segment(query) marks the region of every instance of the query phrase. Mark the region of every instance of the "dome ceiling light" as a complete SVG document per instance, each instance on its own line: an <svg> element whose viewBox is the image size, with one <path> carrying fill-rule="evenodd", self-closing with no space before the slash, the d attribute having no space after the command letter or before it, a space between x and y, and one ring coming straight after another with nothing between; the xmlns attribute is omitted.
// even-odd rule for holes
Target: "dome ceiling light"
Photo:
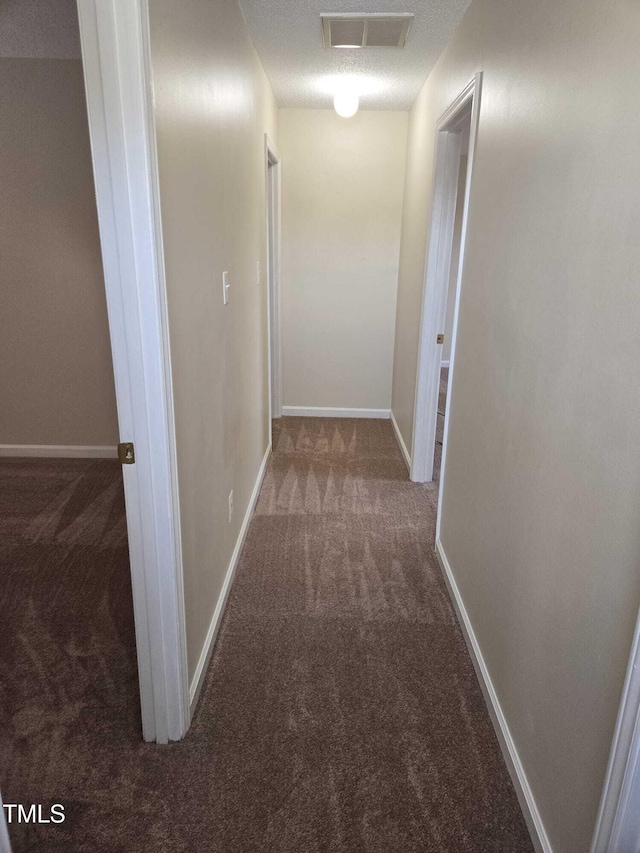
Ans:
<svg viewBox="0 0 640 853"><path fill-rule="evenodd" d="M359 105L359 96L354 92L349 90L345 90L337 93L334 97L334 107L336 111L341 117L348 118L353 116L357 112Z"/></svg>

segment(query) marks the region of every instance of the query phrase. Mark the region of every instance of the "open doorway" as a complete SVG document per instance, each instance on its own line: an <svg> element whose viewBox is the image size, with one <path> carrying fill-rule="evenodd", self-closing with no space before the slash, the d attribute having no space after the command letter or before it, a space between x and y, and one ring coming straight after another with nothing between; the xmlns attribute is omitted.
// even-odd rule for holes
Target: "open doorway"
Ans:
<svg viewBox="0 0 640 853"><path fill-rule="evenodd" d="M281 170L280 157L274 144L265 133L266 193L267 225L267 295L268 317L268 359L269 381L269 417L270 443L272 439L271 426L272 419L282 417L282 360L281 327L280 270L281 242Z"/></svg>
<svg viewBox="0 0 640 853"><path fill-rule="evenodd" d="M118 417L77 10L73 0L45 9L31 2L4 5L0 14L0 186L0 327L0 599L2 699L0 713L0 785L7 804L47 803L49 795L65 797L63 805L70 807L66 778L92 772L98 744L128 736L142 738L133 597L122 467L118 459ZM32 831L8 816L17 849L40 846Z"/></svg>
<svg viewBox="0 0 640 853"><path fill-rule="evenodd" d="M441 481L445 462L450 398L454 366L458 311L471 178L477 125L481 76L478 74L443 115L437 125L434 192L431 227L427 256L414 420L411 479L416 482Z"/></svg>
<svg viewBox="0 0 640 853"><path fill-rule="evenodd" d="M465 204L465 196L470 128L470 110L463 115L459 132L461 137L460 153L453 230L453 238L445 308L444 339L441 348L441 362L435 440L433 451L433 480L439 480L449 384L449 380L456 301L458 286L458 275L460 270L462 227Z"/></svg>
<svg viewBox="0 0 640 853"><path fill-rule="evenodd" d="M122 699L115 716L126 714L137 738L162 742L182 738L189 724L189 714L173 407L163 271L159 259L159 221L149 78L144 72L148 55L148 23L145 4L102 0L65 0L44 12L35 1L3 6L0 42L2 70L3 140L0 159L7 206L0 231L3 299L24 299L24 311L5 310L1 346L22 345L24 355L13 354L13 365L27 368L24 380L15 369L0 377L4 401L0 417L0 464L12 471L0 509L0 544L10 595L2 599L11 619L0 620L15 641L11 653L25 671L29 661L37 679L16 686L20 673L7 653L2 660L12 678L13 698L27 710L38 707L42 725L32 729L35 741L46 748L48 734L60 718L71 732L76 717L62 714L61 703L75 713L81 706L77 691L91 682L95 688L90 709ZM59 609L74 571L85 584L75 598L85 616L89 635L103 626L117 652L69 636L74 625ZM41 597L46 619L32 605L37 570L45 573L49 591ZM19 616L41 644L24 646L25 630L15 623ZM52 711L34 702L38 689L56 706ZM85 726L101 743L109 743L105 728ZM125 668L131 703L124 697L119 669ZM34 410L47 402L56 412L33 417ZM107 406L101 390L108 373L111 393ZM29 764L14 754L10 768ZM100 372L93 361L97 346L102 358ZM60 666L51 665L54 649L60 650ZM8 405L9 390L16 390L16 406ZM32 430L58 430L41 438ZM2 793L16 795L11 782Z"/></svg>

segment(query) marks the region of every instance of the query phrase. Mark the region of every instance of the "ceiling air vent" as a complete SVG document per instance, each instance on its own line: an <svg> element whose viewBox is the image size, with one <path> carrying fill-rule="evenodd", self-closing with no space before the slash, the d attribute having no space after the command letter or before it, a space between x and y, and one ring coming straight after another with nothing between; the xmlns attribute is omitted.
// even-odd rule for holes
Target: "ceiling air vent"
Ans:
<svg viewBox="0 0 640 853"><path fill-rule="evenodd" d="M413 14L384 14L379 13L362 15L344 14L321 15L323 27L324 47L339 48L386 47L403 47L406 41Z"/></svg>

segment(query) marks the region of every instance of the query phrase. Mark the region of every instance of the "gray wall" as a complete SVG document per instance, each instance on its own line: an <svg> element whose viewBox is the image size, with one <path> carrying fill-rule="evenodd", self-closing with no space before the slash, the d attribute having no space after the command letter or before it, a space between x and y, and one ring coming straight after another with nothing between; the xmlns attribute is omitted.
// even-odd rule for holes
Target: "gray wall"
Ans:
<svg viewBox="0 0 640 853"><path fill-rule="evenodd" d="M436 120L478 69L484 72L479 134L473 177L455 369L450 397L451 427L443 494L442 541L546 827L556 853L586 852L593 829L640 598L640 369L640 301L637 282L640 265L640 114L635 107L640 80L640 6L627 0L537 0L475 0L413 107L410 122L396 334L393 409L406 442L410 441Z"/></svg>
<svg viewBox="0 0 640 853"><path fill-rule="evenodd" d="M45 10L40 16L32 3L6 4L0 11L0 233L0 444L81 445L116 445L118 436L113 376L81 62L79 52L75 4L56 2L57 18L52 30L40 25L50 17Z"/></svg>

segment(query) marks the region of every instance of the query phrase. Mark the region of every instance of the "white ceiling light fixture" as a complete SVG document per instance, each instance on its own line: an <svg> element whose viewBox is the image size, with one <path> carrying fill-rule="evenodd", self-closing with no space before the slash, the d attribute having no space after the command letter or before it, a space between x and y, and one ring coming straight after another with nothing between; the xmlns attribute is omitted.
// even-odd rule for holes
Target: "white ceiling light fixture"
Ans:
<svg viewBox="0 0 640 853"><path fill-rule="evenodd" d="M343 73L324 76L316 79L315 89L324 96L330 96L338 113L344 117L349 117L355 114L358 108L360 99L366 96L368 104L370 98L386 88L386 83L382 80L373 76L356 73ZM326 106L325 102L322 106Z"/></svg>
<svg viewBox="0 0 640 853"><path fill-rule="evenodd" d="M337 93L334 97L334 107L338 115L345 118L352 117L358 111L359 105L359 96L353 91L347 89Z"/></svg>

